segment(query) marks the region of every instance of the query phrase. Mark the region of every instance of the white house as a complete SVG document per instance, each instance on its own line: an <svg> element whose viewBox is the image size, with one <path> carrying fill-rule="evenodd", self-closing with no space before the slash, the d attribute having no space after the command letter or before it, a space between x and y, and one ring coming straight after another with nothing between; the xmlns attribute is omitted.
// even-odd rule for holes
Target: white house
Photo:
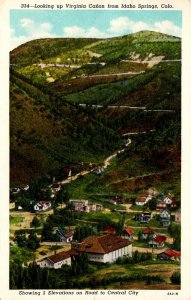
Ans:
<svg viewBox="0 0 191 300"><path fill-rule="evenodd" d="M88 200L70 200L70 202L72 205L75 211L84 211L86 212L99 211L103 210L103 206L100 204L93 203L95 204L89 203L88 205Z"/></svg>
<svg viewBox="0 0 191 300"><path fill-rule="evenodd" d="M55 183L53 184L52 184L51 188L51 192L54 194L61 190L62 188L63 187L59 184Z"/></svg>
<svg viewBox="0 0 191 300"><path fill-rule="evenodd" d="M169 210L164 210L160 213L160 217L161 221L163 227L168 227L170 224L170 219L171 217L169 212L167 211Z"/></svg>
<svg viewBox="0 0 191 300"><path fill-rule="evenodd" d="M168 210L163 210L160 214L160 218L162 219L164 219L162 218L167 219L165 218L170 219L170 212L169 214Z"/></svg>
<svg viewBox="0 0 191 300"><path fill-rule="evenodd" d="M181 222L181 213L180 209L176 211L175 214L175 222Z"/></svg>
<svg viewBox="0 0 191 300"><path fill-rule="evenodd" d="M173 200L172 196L171 195L167 195L163 200L166 204L172 204Z"/></svg>
<svg viewBox="0 0 191 300"><path fill-rule="evenodd" d="M59 227L55 227L53 231L53 234L55 234L60 238L60 242L61 242L65 243L63 244L68 243L72 242L74 234L74 231L69 231L64 228Z"/></svg>
<svg viewBox="0 0 191 300"><path fill-rule="evenodd" d="M91 236L90 236L86 238L80 243L73 244L73 248L79 252L83 252L87 253L89 261L90 260L91 261L103 263L111 262L115 262L119 257L128 256L132 257L132 243L126 239L124 239L118 236L111 235L105 234L107 235Z"/></svg>
<svg viewBox="0 0 191 300"><path fill-rule="evenodd" d="M150 194L143 192L145 193L143 193L136 199L135 204L139 206L143 206L152 199L152 196Z"/></svg>
<svg viewBox="0 0 191 300"><path fill-rule="evenodd" d="M49 268L58 269L62 267L62 265L71 265L71 255L68 253L64 251L58 253L48 257L46 257L38 261L37 260L37 265L38 265L42 268Z"/></svg>
<svg viewBox="0 0 191 300"><path fill-rule="evenodd" d="M51 208L51 201L40 201L34 205L34 210L38 212L43 211L45 211Z"/></svg>

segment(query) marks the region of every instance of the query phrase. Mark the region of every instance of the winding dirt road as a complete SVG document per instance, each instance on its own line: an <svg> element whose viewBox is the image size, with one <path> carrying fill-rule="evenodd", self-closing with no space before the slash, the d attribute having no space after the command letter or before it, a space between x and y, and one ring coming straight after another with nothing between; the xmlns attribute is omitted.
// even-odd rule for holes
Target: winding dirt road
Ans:
<svg viewBox="0 0 191 300"><path fill-rule="evenodd" d="M104 160L102 168L106 169L110 164L111 160L117 156L117 155L126 151L128 146L131 144L131 140L129 137L126 143L124 148L115 152ZM85 170L73 176L70 176L66 179L62 181L61 181L57 183L64 185L65 184L67 184L75 180L81 176L84 176L94 171L94 169L90 169L92 170Z"/></svg>

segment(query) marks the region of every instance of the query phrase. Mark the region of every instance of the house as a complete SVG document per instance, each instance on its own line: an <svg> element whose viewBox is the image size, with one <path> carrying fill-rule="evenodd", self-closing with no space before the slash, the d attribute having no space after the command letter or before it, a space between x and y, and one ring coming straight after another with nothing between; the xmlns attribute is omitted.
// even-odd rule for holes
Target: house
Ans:
<svg viewBox="0 0 191 300"><path fill-rule="evenodd" d="M51 208L51 201L46 201L46 200L44 201L40 201L34 205L34 210L38 212L45 211Z"/></svg>
<svg viewBox="0 0 191 300"><path fill-rule="evenodd" d="M151 217L151 213L143 212L139 213L137 213L134 218L134 220L139 221L141 223L148 223L150 221Z"/></svg>
<svg viewBox="0 0 191 300"><path fill-rule="evenodd" d="M109 234L116 234L117 233L117 229L111 226L106 227L105 229L101 230L102 233Z"/></svg>
<svg viewBox="0 0 191 300"><path fill-rule="evenodd" d="M62 188L63 187L59 184L55 183L53 184L52 184L51 188L51 192L54 194L61 190Z"/></svg>
<svg viewBox="0 0 191 300"><path fill-rule="evenodd" d="M10 188L10 191L11 195L14 195L20 192L21 189L19 188Z"/></svg>
<svg viewBox="0 0 191 300"><path fill-rule="evenodd" d="M127 203L127 200L121 197L116 195L117 196L112 197L110 201L114 203L115 204L122 204Z"/></svg>
<svg viewBox="0 0 191 300"><path fill-rule="evenodd" d="M164 210L167 206L167 205L164 200L160 200L160 202L159 200L156 206L156 210L160 210L158 211Z"/></svg>
<svg viewBox="0 0 191 300"><path fill-rule="evenodd" d="M145 240L149 237L153 238L154 236L155 238L156 234L154 230L155 229L150 228L152 227L146 227L148 228L144 229L143 233L142 231L141 239Z"/></svg>
<svg viewBox="0 0 191 300"><path fill-rule="evenodd" d="M160 219L163 227L168 227L170 224L170 212L169 214L168 210L163 210L160 214Z"/></svg>
<svg viewBox="0 0 191 300"><path fill-rule="evenodd" d="M70 202L72 205L75 211L79 211L92 212L99 211L103 210L103 206L100 204L88 204L88 200L70 200Z"/></svg>
<svg viewBox="0 0 191 300"><path fill-rule="evenodd" d="M164 260L178 260L179 262L181 255L181 253L180 252L169 249L166 250L157 255L157 259Z"/></svg>
<svg viewBox="0 0 191 300"><path fill-rule="evenodd" d="M69 201L72 205L75 211L84 211L84 207L88 205L88 200L69 200Z"/></svg>
<svg viewBox="0 0 191 300"><path fill-rule="evenodd" d="M124 229L122 235L123 237L131 241L132 239L133 241L133 236L134 232L133 232L132 228L128 227Z"/></svg>
<svg viewBox="0 0 191 300"><path fill-rule="evenodd" d="M181 213L180 209L176 211L174 215L175 217L175 222L181 222Z"/></svg>
<svg viewBox="0 0 191 300"><path fill-rule="evenodd" d="M164 247L166 239L166 236L164 235L158 235L154 237L148 242L150 243L148 243L150 247L155 248Z"/></svg>
<svg viewBox="0 0 191 300"><path fill-rule="evenodd" d="M98 169L95 171L96 176L97 175L102 175L102 174L104 171L104 167L102 167Z"/></svg>
<svg viewBox="0 0 191 300"><path fill-rule="evenodd" d="M100 204L87 204L89 205L85 206L85 211L88 212L92 212L99 211L103 210L103 206Z"/></svg>
<svg viewBox="0 0 191 300"><path fill-rule="evenodd" d="M63 251L61 252L60 252L51 256L46 257L38 261L37 260L37 265L38 265L42 268L47 268L58 269L62 267L62 265L71 265L71 256L68 252L64 251Z"/></svg>
<svg viewBox="0 0 191 300"><path fill-rule="evenodd" d="M68 231L67 229L59 227L55 227L53 231L53 234L56 234L59 238L61 243L62 242L65 243L63 244L68 243L72 242L74 234L74 231Z"/></svg>
<svg viewBox="0 0 191 300"><path fill-rule="evenodd" d="M171 195L167 195L163 200L167 205L170 204L172 204L173 200L172 196Z"/></svg>
<svg viewBox="0 0 191 300"><path fill-rule="evenodd" d="M173 202L171 204L171 208L176 208L177 207L177 203L174 199Z"/></svg>
<svg viewBox="0 0 191 300"><path fill-rule="evenodd" d="M135 201L135 204L139 206L143 206L152 199L152 196L146 192L142 193Z"/></svg>
<svg viewBox="0 0 191 300"><path fill-rule="evenodd" d="M91 261L103 263L111 262L115 262L119 257L128 256L132 257L132 243L126 239L124 239L118 236L107 234L106 235L102 235L98 236L94 235L86 238L80 243L73 243L72 245L72 249L73 249L80 253L87 253L89 261L90 260Z"/></svg>

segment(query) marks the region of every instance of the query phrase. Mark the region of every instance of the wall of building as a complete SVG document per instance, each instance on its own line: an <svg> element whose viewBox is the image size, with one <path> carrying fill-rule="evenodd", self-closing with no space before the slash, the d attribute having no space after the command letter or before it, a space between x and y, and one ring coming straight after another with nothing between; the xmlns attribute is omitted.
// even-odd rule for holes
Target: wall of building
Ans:
<svg viewBox="0 0 191 300"><path fill-rule="evenodd" d="M90 254L89 252L88 257L91 262L92 261L105 263L110 262L115 262L119 257L126 256L132 256L132 245L131 245L124 247L120 249L113 251L109 253L103 254Z"/></svg>
<svg viewBox="0 0 191 300"><path fill-rule="evenodd" d="M64 260L53 264L51 263L50 262L48 259L45 259L42 261L36 263L42 268L46 268L44 267L49 268L58 269L62 267L62 265L71 265L71 257L68 258Z"/></svg>

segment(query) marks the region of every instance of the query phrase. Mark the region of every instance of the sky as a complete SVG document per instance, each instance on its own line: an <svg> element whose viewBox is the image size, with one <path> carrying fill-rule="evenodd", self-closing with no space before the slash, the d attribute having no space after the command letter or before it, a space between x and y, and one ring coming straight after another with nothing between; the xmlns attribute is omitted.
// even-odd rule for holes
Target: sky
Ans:
<svg viewBox="0 0 191 300"><path fill-rule="evenodd" d="M11 32L10 39L10 48L11 50L28 41L41 38L68 37L80 37L103 38L125 35L143 30L149 30L156 31L172 35L181 37L182 18L181 11L167 10L159 10L155 11L151 10L89 10L36 10L10 10L10 28Z"/></svg>

